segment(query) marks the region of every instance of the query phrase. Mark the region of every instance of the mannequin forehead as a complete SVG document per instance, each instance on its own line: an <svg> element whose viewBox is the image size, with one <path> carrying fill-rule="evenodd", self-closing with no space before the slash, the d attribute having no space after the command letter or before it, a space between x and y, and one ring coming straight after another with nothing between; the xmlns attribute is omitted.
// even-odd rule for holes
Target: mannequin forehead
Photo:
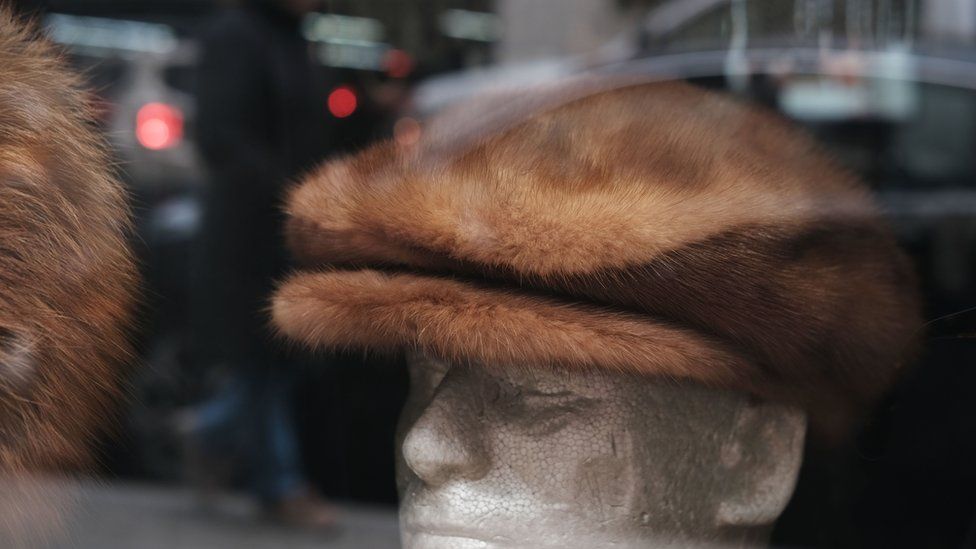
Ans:
<svg viewBox="0 0 976 549"><path fill-rule="evenodd" d="M516 365L504 367L486 368L475 365L451 365L443 361L417 355L411 360L412 382L418 392L428 392L431 399L435 390L467 391L466 398L488 399L489 403L502 403L497 397L504 396L520 399L554 399L572 396L599 402L603 408L616 408L616 415L637 423L631 426L652 437L660 429L639 429L665 421L675 425L676 436L691 435L690 426L712 431L732 429L735 414L748 403L748 397L740 394L712 389L668 379L648 378L602 371L577 371ZM439 388L446 379L450 388Z"/></svg>

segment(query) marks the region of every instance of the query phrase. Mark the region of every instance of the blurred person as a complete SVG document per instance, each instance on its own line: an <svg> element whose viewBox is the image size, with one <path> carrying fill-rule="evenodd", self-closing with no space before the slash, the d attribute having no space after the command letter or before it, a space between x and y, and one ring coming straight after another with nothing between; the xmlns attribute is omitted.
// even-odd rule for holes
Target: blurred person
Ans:
<svg viewBox="0 0 976 549"><path fill-rule="evenodd" d="M265 311L267 297L288 266L281 236L280 195L290 180L313 166L328 151L330 139L325 103L326 81L313 62L309 45L300 34L300 20L318 4L309 0L247 0L221 9L203 34L198 85L198 143L211 177L204 201L204 221L196 257L194 330L196 357L206 368L227 369L231 374L214 398L193 412L189 426L191 455L228 458L241 466L252 490L272 517L300 526L329 527L335 522L335 510L312 490L303 471L292 410L297 361L274 342ZM201 467L208 459L195 460L197 471L213 479L218 470Z"/></svg>

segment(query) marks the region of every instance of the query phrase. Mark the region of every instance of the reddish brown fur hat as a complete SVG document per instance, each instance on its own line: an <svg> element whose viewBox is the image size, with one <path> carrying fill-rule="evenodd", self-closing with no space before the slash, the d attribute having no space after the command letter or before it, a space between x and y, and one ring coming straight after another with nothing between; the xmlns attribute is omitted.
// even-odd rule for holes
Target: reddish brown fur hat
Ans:
<svg viewBox="0 0 976 549"><path fill-rule="evenodd" d="M0 475L6 478L21 472L80 467L91 463L90 441L97 429L109 423L109 404L119 391L119 363L128 357L125 330L130 321L136 277L135 268L126 241L129 223L123 192L112 172L104 144L93 131L92 112L76 78L65 69L55 48L35 37L33 28L0 9ZM12 505L25 505L25 501L6 501ZM11 511L0 504L0 513Z"/></svg>
<svg viewBox="0 0 976 549"><path fill-rule="evenodd" d="M913 277L906 261L880 223L865 188L818 149L811 139L777 116L680 83L596 84L584 81L560 86L515 102L487 101L458 109L431 123L416 144L382 143L356 156L328 163L292 191L287 201L289 246L303 263L327 267L294 275L281 286L274 300L272 317L283 334L311 345L381 349L418 348L441 358L497 366L520 365L560 368L595 368L696 381L806 406L821 424L832 423L871 403L892 382L919 327Z"/></svg>

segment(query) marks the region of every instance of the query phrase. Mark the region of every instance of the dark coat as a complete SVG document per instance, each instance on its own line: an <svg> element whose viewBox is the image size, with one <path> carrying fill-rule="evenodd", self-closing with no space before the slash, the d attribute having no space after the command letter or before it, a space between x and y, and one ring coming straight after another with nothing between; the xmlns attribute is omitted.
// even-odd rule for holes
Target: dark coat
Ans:
<svg viewBox="0 0 976 549"><path fill-rule="evenodd" d="M269 338L264 306L275 279L283 274L288 266L281 238L280 200L289 181L313 166L329 148L325 77L312 61L311 50L299 31L299 20L267 6L255 5L220 12L203 35L198 84L198 118L196 138L211 179L204 198L204 221L196 260L195 332L209 358L220 360L246 359L265 348Z"/></svg>

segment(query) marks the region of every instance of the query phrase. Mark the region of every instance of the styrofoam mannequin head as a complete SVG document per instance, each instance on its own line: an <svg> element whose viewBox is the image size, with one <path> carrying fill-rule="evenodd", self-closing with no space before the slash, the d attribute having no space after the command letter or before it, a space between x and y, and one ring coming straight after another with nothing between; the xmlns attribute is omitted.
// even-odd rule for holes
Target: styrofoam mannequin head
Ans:
<svg viewBox="0 0 976 549"><path fill-rule="evenodd" d="M411 393L401 418L397 477L401 496L400 512L404 546L409 549L496 547L569 548L614 547L763 546L771 526L791 497L801 460L806 418L799 410L755 401L743 395L686 384L599 372L577 373L541 369L453 366L418 355L411 358Z"/></svg>

